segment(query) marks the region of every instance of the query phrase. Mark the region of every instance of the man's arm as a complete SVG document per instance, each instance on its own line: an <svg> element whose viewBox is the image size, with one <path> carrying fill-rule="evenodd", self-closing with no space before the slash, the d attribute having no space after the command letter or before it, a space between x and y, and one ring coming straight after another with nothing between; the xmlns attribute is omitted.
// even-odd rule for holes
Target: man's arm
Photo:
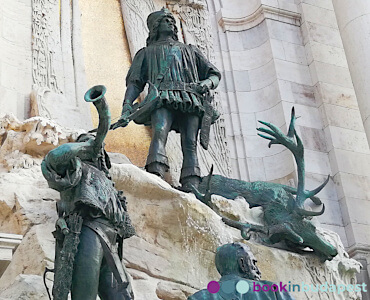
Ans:
<svg viewBox="0 0 370 300"><path fill-rule="evenodd" d="M196 57L196 62L200 81L198 84L200 91L197 92L205 93L207 90L216 89L219 84L221 78L221 74L219 70L206 58L196 46L190 45L190 46L194 52Z"/></svg>
<svg viewBox="0 0 370 300"><path fill-rule="evenodd" d="M50 166L53 170L57 172L59 175L64 176L68 167L70 166L71 160L77 156L83 160L92 159L94 155L93 147L94 143L93 139L85 142L70 143L64 144L52 150L46 155L45 160Z"/></svg>
<svg viewBox="0 0 370 300"><path fill-rule="evenodd" d="M219 77L215 75L210 75L207 79L200 81L197 88L197 92L201 94L203 94L209 90L211 90L216 89L219 83Z"/></svg>
<svg viewBox="0 0 370 300"><path fill-rule="evenodd" d="M128 84L126 92L124 98L123 102L123 106L121 116L122 116L127 112L131 113L132 109L132 105L133 103L139 96L142 91L142 89L141 89L134 84L130 83L131 84Z"/></svg>
<svg viewBox="0 0 370 300"><path fill-rule="evenodd" d="M128 117L132 111L132 106L133 102L137 99L144 88L147 80L146 73L145 48L138 50L135 56L126 78L126 83L127 87L123 102L123 105L120 119L110 129L116 129L120 127L125 127L129 122Z"/></svg>
<svg viewBox="0 0 370 300"><path fill-rule="evenodd" d="M133 106L133 102L137 99L142 91L141 89L134 84L128 84L125 95L124 97L122 110L120 119L113 125L111 129L116 129L120 127L124 127L131 121L127 119L130 114L131 114Z"/></svg>

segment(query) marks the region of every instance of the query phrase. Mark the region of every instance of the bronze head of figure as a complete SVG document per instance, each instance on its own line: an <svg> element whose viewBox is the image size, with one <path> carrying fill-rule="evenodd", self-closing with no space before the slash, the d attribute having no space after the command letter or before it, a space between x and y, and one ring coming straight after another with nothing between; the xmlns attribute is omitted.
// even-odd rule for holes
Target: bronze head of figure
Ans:
<svg viewBox="0 0 370 300"><path fill-rule="evenodd" d="M269 288L268 290L254 290L255 286L261 287L267 285L270 287L276 285L275 283L261 279L261 273L256 264L257 261L250 249L246 244L238 242L226 244L217 248L215 260L216 267L221 276L219 283L219 289L216 291L211 291L209 288L198 291L193 295L188 297L188 300L217 300L232 299L255 300L265 299L272 300L294 300L287 290L283 289L282 290ZM244 284L243 290L239 287ZM245 285L246 285L250 287L245 289Z"/></svg>
<svg viewBox="0 0 370 300"><path fill-rule="evenodd" d="M217 249L215 261L217 269L221 276L230 275L236 275L247 279L259 281L261 278L261 273L256 264L257 261L250 249L246 244L240 243L234 243L221 246Z"/></svg>
<svg viewBox="0 0 370 300"><path fill-rule="evenodd" d="M158 40L160 33L168 33L166 34L176 41L178 40L178 30L175 19L168 9L163 8L159 11L157 11L150 14L147 19L147 24L149 31L149 35L146 42L148 46L154 42Z"/></svg>
<svg viewBox="0 0 370 300"><path fill-rule="evenodd" d="M103 171L108 175L109 173L109 169L111 168L111 164L109 156L104 148L105 144L103 141L102 146L102 147L99 153L97 154L96 159L81 157L82 160L86 162L90 162L94 164L97 168ZM77 138L75 143L92 142L94 141L96 137L94 134L88 133L82 133Z"/></svg>

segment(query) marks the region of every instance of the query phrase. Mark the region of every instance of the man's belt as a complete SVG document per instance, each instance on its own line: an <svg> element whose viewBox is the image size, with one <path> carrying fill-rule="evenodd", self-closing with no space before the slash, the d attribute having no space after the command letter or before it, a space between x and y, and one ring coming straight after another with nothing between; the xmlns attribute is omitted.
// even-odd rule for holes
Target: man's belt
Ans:
<svg viewBox="0 0 370 300"><path fill-rule="evenodd" d="M197 84L195 83L187 83L179 81L164 81L159 84L159 90L175 90L184 91L188 92L193 93L200 97L204 97L196 91L196 88Z"/></svg>

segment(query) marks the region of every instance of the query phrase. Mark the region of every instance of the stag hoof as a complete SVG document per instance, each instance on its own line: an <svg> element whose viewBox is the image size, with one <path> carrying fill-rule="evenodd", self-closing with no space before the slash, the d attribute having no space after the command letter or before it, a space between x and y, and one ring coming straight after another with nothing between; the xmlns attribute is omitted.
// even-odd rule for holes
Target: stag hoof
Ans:
<svg viewBox="0 0 370 300"><path fill-rule="evenodd" d="M245 227L241 229L241 235L243 239L248 240L249 240L251 235L250 234L251 228Z"/></svg>
<svg viewBox="0 0 370 300"><path fill-rule="evenodd" d="M198 200L210 207L211 207L211 194L207 192L204 194L201 193L194 185L190 184L189 185L186 189L183 187L177 187L175 188L183 192L189 193L193 193Z"/></svg>
<svg viewBox="0 0 370 300"><path fill-rule="evenodd" d="M268 237L266 238L262 238L262 242L267 245L273 245L273 243Z"/></svg>

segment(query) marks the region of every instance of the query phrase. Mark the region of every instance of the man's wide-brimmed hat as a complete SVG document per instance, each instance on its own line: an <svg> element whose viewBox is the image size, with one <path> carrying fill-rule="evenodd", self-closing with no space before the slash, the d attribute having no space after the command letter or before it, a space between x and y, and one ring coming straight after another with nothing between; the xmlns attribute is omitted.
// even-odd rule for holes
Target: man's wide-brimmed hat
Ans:
<svg viewBox="0 0 370 300"><path fill-rule="evenodd" d="M174 18L170 11L167 9L163 7L160 11L157 11L150 14L147 19L147 24L149 31L152 31L154 29L156 22L167 16Z"/></svg>

